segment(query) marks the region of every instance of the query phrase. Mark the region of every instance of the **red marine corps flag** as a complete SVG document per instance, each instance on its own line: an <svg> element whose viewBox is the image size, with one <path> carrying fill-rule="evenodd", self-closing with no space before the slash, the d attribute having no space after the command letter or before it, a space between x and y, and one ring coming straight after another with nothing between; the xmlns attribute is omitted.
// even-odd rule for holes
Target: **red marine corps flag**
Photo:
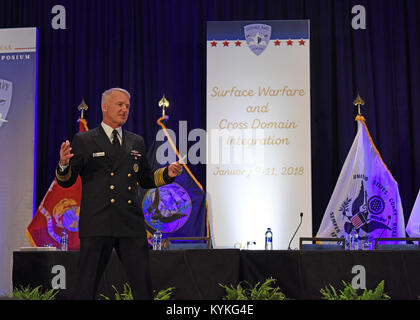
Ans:
<svg viewBox="0 0 420 320"><path fill-rule="evenodd" d="M81 192L82 186L80 177L78 177L76 183L72 186L68 188L63 188L58 185L55 178L49 188L26 231L26 234L32 246L36 247L51 246L59 248L61 233L65 230L68 235L68 250L80 250L80 242L78 232L79 213L80 209ZM87 123L83 116L83 112L88 108L83 100L81 104L78 108L82 111L81 116L78 121L79 125L79 132L88 131Z"/></svg>

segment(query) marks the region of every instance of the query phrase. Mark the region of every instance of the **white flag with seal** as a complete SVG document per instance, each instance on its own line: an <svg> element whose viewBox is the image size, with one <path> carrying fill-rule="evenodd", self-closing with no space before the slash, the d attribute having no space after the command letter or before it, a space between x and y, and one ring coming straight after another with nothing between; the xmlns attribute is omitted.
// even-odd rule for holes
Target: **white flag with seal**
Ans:
<svg viewBox="0 0 420 320"><path fill-rule="evenodd" d="M353 229L358 231L360 237L385 238L405 237L405 225L402 206L397 183L383 161L371 138L363 117L357 115L358 129L357 134L345 161L316 237L339 238L346 238Z"/></svg>
<svg viewBox="0 0 420 320"><path fill-rule="evenodd" d="M416 200L410 215L409 221L408 221L406 230L407 234L411 237L420 237L420 189L416 199Z"/></svg>

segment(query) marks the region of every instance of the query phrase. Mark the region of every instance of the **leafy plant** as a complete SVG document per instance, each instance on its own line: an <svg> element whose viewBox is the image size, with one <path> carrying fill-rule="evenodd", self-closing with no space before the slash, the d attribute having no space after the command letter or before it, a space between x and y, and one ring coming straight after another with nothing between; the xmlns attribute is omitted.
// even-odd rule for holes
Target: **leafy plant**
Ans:
<svg viewBox="0 0 420 320"><path fill-rule="evenodd" d="M112 286L115 292L115 300L134 300L132 293L131 288L128 283L124 283L126 284L123 284L123 293L119 293L118 289L113 285ZM99 296L101 296L106 300L110 300L112 299L102 294Z"/></svg>
<svg viewBox="0 0 420 320"><path fill-rule="evenodd" d="M246 289L242 288L242 283L246 283L247 285L247 282L243 281L238 284L236 288L234 288L232 284L230 287L220 284L218 285L225 289L226 293L226 295L221 299L226 300L249 300L248 296L246 294Z"/></svg>
<svg viewBox="0 0 420 320"><path fill-rule="evenodd" d="M329 289L326 285L325 289L321 289L320 291L322 295L322 299L329 300L387 300L391 298L384 292L384 280L382 280L375 289L376 290L371 290L365 289L361 295L358 294L356 289L353 288L350 284L343 281L342 282L344 285L344 289L337 292L333 286L329 283Z"/></svg>
<svg viewBox="0 0 420 320"><path fill-rule="evenodd" d="M169 288L161 290L154 296L154 300L170 300L172 294L175 287L169 287Z"/></svg>
<svg viewBox="0 0 420 320"><path fill-rule="evenodd" d="M277 281L273 278L269 278L263 283L258 282L254 287L248 281L242 281L238 284L236 288L231 285L230 286L223 285L219 283L220 286L225 289L226 295L221 299L226 300L285 300L286 297L279 287L273 287L272 285Z"/></svg>
<svg viewBox="0 0 420 320"><path fill-rule="evenodd" d="M43 291L42 290L42 285L40 285L32 289L30 286L25 287L21 286L13 288L12 297L15 298L23 300L54 300L59 291L54 289Z"/></svg>
<svg viewBox="0 0 420 320"><path fill-rule="evenodd" d="M126 282L123 286L123 293L119 293L118 289L113 285L112 286L115 292L115 300L134 300L134 299L130 285ZM160 291L154 296L154 300L170 300L171 294L172 294L175 287L171 287ZM100 296L104 298L106 300L110 300L112 299L102 294Z"/></svg>

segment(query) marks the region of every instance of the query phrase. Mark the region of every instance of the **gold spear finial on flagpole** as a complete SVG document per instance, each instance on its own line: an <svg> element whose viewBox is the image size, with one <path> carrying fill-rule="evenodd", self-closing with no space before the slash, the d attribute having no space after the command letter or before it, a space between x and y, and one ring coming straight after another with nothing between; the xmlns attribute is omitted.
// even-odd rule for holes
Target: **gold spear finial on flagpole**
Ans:
<svg viewBox="0 0 420 320"><path fill-rule="evenodd" d="M353 105L358 107L358 116L361 116L361 112L360 108L361 104L363 106L365 104L363 99L360 96L358 92L357 95L357 96L353 103Z"/></svg>
<svg viewBox="0 0 420 320"><path fill-rule="evenodd" d="M87 103L86 105L84 98L78 107L78 110L81 111L81 117L79 118L84 119L84 111L88 110L88 108Z"/></svg>
<svg viewBox="0 0 420 320"><path fill-rule="evenodd" d="M162 114L163 118L165 116L165 112L166 108L168 108L170 105L169 101L165 98L165 93L160 101L159 100L158 106L162 108Z"/></svg>

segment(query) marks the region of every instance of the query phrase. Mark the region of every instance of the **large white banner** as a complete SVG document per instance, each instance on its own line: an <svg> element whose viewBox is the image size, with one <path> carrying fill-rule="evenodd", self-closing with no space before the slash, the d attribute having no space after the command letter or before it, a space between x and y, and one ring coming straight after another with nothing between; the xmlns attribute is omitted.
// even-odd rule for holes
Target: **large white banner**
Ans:
<svg viewBox="0 0 420 320"><path fill-rule="evenodd" d="M290 248L297 248L299 236L312 236L311 188L310 91L310 60L309 21L305 20L293 21L249 21L207 22L207 168L206 187L208 195L212 239L214 248L238 247L245 248L248 241L255 241L257 249L264 249L264 235L267 228L272 229L274 249L286 249L300 221L300 213L303 212L303 223Z"/></svg>
<svg viewBox="0 0 420 320"><path fill-rule="evenodd" d="M35 90L37 57L36 53L37 41L37 28L20 28L18 29L0 29L0 144L1 148L0 157L0 294L10 293L12 285L12 251L29 244L25 234L26 228L32 218L33 210L34 163L35 111Z"/></svg>

